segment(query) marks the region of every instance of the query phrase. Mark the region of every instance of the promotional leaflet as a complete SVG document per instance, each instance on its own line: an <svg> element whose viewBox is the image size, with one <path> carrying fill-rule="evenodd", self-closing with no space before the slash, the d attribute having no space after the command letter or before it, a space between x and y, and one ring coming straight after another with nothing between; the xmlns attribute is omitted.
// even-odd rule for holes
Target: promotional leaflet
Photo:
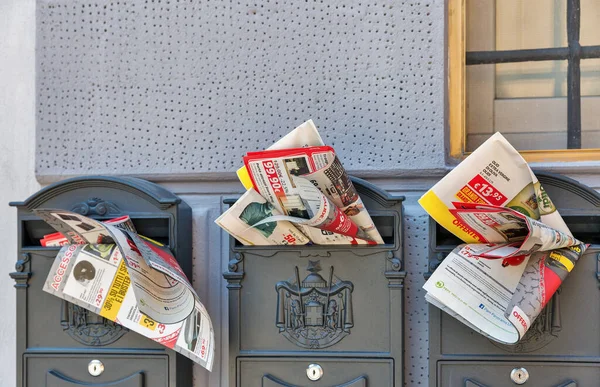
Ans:
<svg viewBox="0 0 600 387"><path fill-rule="evenodd" d="M126 327L184 355L211 371L214 358L214 333L209 315L174 257L166 247L139 236L128 227L103 223L70 211L51 209L37 209L33 212L62 234L70 243L61 248L52 266L43 290Z"/></svg>
<svg viewBox="0 0 600 387"><path fill-rule="evenodd" d="M43 247L62 246L70 243L69 242L66 237L59 232L45 235L40 241L40 243ZM129 216L125 215L125 216L120 217L103 221L101 222L105 224L110 224L114 226L134 232L136 232L135 227Z"/></svg>
<svg viewBox="0 0 600 387"><path fill-rule="evenodd" d="M468 244L459 245L445 258L425 284L426 300L477 331L498 342L514 344L522 338L586 249L585 245L574 238L542 186L525 161L500 133L496 133L419 199L419 203L434 220Z"/></svg>
<svg viewBox="0 0 600 387"><path fill-rule="evenodd" d="M312 120L308 120L290 132L268 148L266 150L276 150L292 148L298 148L312 146L320 146L325 145ZM252 182L245 165L237 170L237 175L240 181L247 190L253 187Z"/></svg>
<svg viewBox="0 0 600 387"><path fill-rule="evenodd" d="M311 241L291 223L287 221L270 222L256 225L261 221L275 215L282 215L273 206L258 193L254 189L250 189L214 222L221 227L244 245L305 245Z"/></svg>
<svg viewBox="0 0 600 387"><path fill-rule="evenodd" d="M324 143L315 126L312 120L308 120L296 128L272 145L266 150L276 150L314 146L322 146ZM365 240L359 239L325 230L312 227L305 225L297 225L300 229L310 240L314 244L326 245L333 244L370 244ZM253 185L251 178L246 167L246 165L237 170L238 177L246 189L251 189ZM379 242L375 235L375 240Z"/></svg>
<svg viewBox="0 0 600 387"><path fill-rule="evenodd" d="M301 226L309 226L357 239L361 239L374 244L383 242L375 228L349 178L339 185L339 192L346 198L348 205L340 208L331 200L327 196L339 201L339 194L334 198L335 183L328 178L329 184L319 184L314 182L319 163L327 166L334 162L335 156L332 147L322 146L258 152L250 152L243 158L255 189L277 209L283 214L269 219L274 220L287 220ZM368 223L360 226L354 223L349 215L344 213L344 209L349 209L352 204L361 205L366 217L356 218L361 220L366 219ZM322 189L331 188L326 197L319 189L319 185ZM357 215L361 212L356 208L351 208L352 215ZM329 169L320 168L322 175L327 176ZM377 241L367 233L369 232L378 236ZM303 175L312 174L313 179L309 179ZM318 176L323 180L327 177ZM327 162L330 158L331 163Z"/></svg>

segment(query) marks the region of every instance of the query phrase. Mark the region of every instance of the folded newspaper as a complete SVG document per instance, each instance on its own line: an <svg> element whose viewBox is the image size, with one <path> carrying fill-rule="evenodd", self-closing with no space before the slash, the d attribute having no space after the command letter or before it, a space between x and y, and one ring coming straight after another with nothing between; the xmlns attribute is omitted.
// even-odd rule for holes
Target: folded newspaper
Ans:
<svg viewBox="0 0 600 387"><path fill-rule="evenodd" d="M496 133L459 165L420 198L419 202L428 214L442 226L467 243L457 246L442 262L425 284L426 300L487 337L502 343L513 344L520 341L587 248L586 245L574 238L557 210L526 162L501 134Z"/></svg>
<svg viewBox="0 0 600 387"><path fill-rule="evenodd" d="M250 152L243 158L255 189L284 215L272 216L269 220L286 220L302 226L308 226L362 240L374 243L384 243L352 183L335 154L333 148L326 146L321 146L257 152Z"/></svg>
<svg viewBox="0 0 600 387"><path fill-rule="evenodd" d="M119 218L103 223L69 211L54 209L37 209L33 212L60 233L68 241L58 253L46 281L43 290L108 319L180 353L209 370L212 369L215 348L213 327L209 315L176 260L167 248L154 241L136 234L134 225L129 218ZM51 239L61 243L59 236L55 235Z"/></svg>
<svg viewBox="0 0 600 387"><path fill-rule="evenodd" d="M307 237L289 222L285 221L279 221L269 222L258 225L256 224L274 215L282 214L278 211L258 193L254 189L250 189L227 211L215 220L217 224L245 245L303 245L311 242Z"/></svg>
<svg viewBox="0 0 600 387"><path fill-rule="evenodd" d="M40 244L44 247L48 247L63 246L69 244L69 242L65 236L59 232L45 235L40 241ZM128 215L120 217L103 221L102 223L108 224L134 232L136 232L135 228Z"/></svg>
<svg viewBox="0 0 600 387"><path fill-rule="evenodd" d="M318 244L380 244L384 243L352 182L332 148L325 146L313 122L309 120L298 127L265 151L249 152L244 158L245 166L237 171L240 180L249 191L237 201L234 205L215 222L242 243L248 245L276 244L280 245L313 243ZM255 208L250 222L245 213ZM263 209L262 216L259 220L258 207Z"/></svg>

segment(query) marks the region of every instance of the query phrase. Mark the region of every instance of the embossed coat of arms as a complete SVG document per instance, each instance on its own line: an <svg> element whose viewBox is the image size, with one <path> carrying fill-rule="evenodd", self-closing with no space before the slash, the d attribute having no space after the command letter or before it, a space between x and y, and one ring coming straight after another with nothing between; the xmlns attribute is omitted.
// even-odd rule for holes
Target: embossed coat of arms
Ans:
<svg viewBox="0 0 600 387"><path fill-rule="evenodd" d="M348 335L353 325L352 294L354 286L351 282L342 280L335 276L333 266L330 267L328 280L324 279L319 273L322 269L319 261L310 261L307 270L309 274L301 281L298 268L295 266L295 276L286 281L281 281L276 284L277 298L277 310L276 323L280 333L293 343L301 347L313 349L325 348L334 345Z"/></svg>

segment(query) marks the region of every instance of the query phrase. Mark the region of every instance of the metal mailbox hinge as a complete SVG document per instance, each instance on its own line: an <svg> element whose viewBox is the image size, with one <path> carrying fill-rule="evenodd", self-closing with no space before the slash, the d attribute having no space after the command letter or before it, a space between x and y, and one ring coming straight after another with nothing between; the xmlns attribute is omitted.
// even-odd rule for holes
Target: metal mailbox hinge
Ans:
<svg viewBox="0 0 600 387"><path fill-rule="evenodd" d="M244 257L243 253L236 252L232 259L228 262L228 271L222 274L228 283L226 288L230 289L241 289L241 282L244 277L244 273L243 266Z"/></svg>
<svg viewBox="0 0 600 387"><path fill-rule="evenodd" d="M28 253L23 253L21 256L22 258L16 262L15 267L16 271L9 274L11 278L15 280L16 284L13 286L16 288L28 288L28 281L32 274L29 270L30 254Z"/></svg>

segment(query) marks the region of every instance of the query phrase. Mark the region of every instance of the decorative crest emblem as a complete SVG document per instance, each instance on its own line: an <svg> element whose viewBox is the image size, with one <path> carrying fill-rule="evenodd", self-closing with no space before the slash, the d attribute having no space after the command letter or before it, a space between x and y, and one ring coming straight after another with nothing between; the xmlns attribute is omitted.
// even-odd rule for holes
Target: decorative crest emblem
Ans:
<svg viewBox="0 0 600 387"><path fill-rule="evenodd" d="M61 322L63 329L69 336L79 343L90 346L102 346L112 344L130 330L87 310L71 303L63 300L61 315L62 315Z"/></svg>
<svg viewBox="0 0 600 387"><path fill-rule="evenodd" d="M319 273L322 269L319 261L310 261L306 269L309 273L301 282L298 267L295 267L295 278L278 282L276 286L278 303L276 320L276 324L282 334L290 341L300 347L314 349L324 348L334 345L350 333L350 329L354 325L352 311L352 294L354 286L351 282L342 280L334 276L334 269L331 265L329 272L329 281L325 280Z"/></svg>

